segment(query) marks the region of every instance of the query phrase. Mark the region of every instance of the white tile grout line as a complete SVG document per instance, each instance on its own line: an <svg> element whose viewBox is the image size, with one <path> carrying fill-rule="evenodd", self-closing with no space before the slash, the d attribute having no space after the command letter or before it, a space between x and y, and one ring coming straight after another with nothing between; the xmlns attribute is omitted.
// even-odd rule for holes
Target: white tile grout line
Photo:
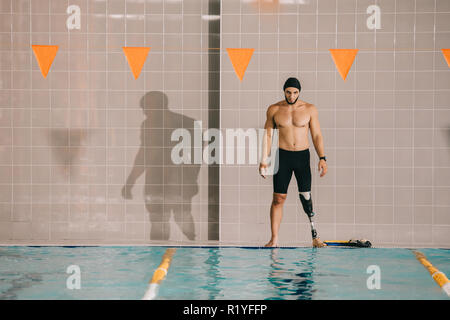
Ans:
<svg viewBox="0 0 450 320"><path fill-rule="evenodd" d="M241 183L240 185L241 177L241 172L240 167L237 167L238 175L238 218L239 224L238 229L239 241L241 241L241 196L240 198L241 190ZM241 38L242 33L241 18L239 21L239 47L242 48L242 36ZM241 95L242 81L240 81L239 84L238 101L238 105L240 109L241 107ZM242 15L242 1L239 1L240 14L240 18ZM237 127L241 127L240 117L239 116L238 122L239 126Z"/></svg>
<svg viewBox="0 0 450 320"><path fill-rule="evenodd" d="M9 221L13 221L14 215L14 181L14 122L13 109L12 100L10 97L10 104L11 124L12 148L11 147L12 153L11 159L12 173L12 184L11 197L10 214L11 220ZM12 19L13 15L12 10L12 6L13 0L11 0L11 39L11 44L13 44L13 24ZM14 84L13 83L13 74L12 63L10 67L11 69L11 84ZM11 60L13 57L13 51L11 47ZM13 238L13 234L11 230L11 232L10 237ZM33 54L32 52L31 55ZM32 70L31 66L30 67ZM13 87L12 85L10 86Z"/></svg>
<svg viewBox="0 0 450 320"><path fill-rule="evenodd" d="M52 106L51 102L52 102L51 88L49 85L49 95L50 111L48 117L48 122L51 128L52 124L51 116L52 112ZM50 37L51 25L51 21L50 16L51 18L51 12L50 7L51 9L51 5L49 2L49 44L51 44ZM49 190L49 200L51 204L53 202L53 194L52 194L50 185L48 186ZM52 166L52 163L51 150L49 147L48 153L50 161L50 165ZM54 181L53 180L52 170L50 169L49 175L50 177L50 182ZM33 223L31 226L32 231L31 229L32 239L33 237ZM50 237L50 227L48 227L48 237ZM50 217L51 215L51 205L50 206ZM51 140L53 139L51 135Z"/></svg>
<svg viewBox="0 0 450 320"><path fill-rule="evenodd" d="M412 178L413 196L412 194L413 199L412 204L413 204L412 211L412 244L414 245L416 241L414 236L415 234L414 228L415 230L415 217L414 219L415 213L415 172L414 168L415 162L414 160L415 156L415 129L414 131L415 125L415 92L413 95L412 118L412 141L413 139L412 146L413 150L412 155ZM415 22L414 24L414 32L413 39L414 43L413 60L413 92L415 88L416 87L415 82L415 43L416 45L415 38ZM395 81L394 83L394 90L395 88ZM414 1L416 5L416 0L414 0ZM394 58L395 56L395 51L394 53ZM394 72L395 70L395 65L394 67ZM394 35L395 37L395 32Z"/></svg>
<svg viewBox="0 0 450 320"><path fill-rule="evenodd" d="M222 20L223 10L222 6L223 0L219 0L220 4L220 9L219 22L220 26L219 33L219 43L220 41L219 48L220 46L219 55L219 93L223 92L222 91L222 66L223 50L222 35L221 37L222 31ZM221 201L222 191L222 187L221 183L222 179L222 167L223 166L219 165L219 188L218 186L219 192L219 217L218 221L219 225L219 233L218 238L220 242L222 234L222 206L220 205ZM222 94L219 94L219 131L222 127ZM222 145L219 145L220 158L222 155ZM209 91L212 88L208 88Z"/></svg>
<svg viewBox="0 0 450 320"><path fill-rule="evenodd" d="M356 113L357 108L356 105L356 93L357 73L355 73L355 79L353 89L354 93L353 98L354 98L353 103L353 157L353 229L352 231L355 235L356 227L356 170L356 128L357 124ZM355 35L354 42L354 47L358 49L357 40L357 21L358 23L357 14L357 6L355 1L355 14L354 37ZM358 61L356 58L354 70L356 70L358 65Z"/></svg>
<svg viewBox="0 0 450 320"><path fill-rule="evenodd" d="M431 200L432 206L431 204L432 210L431 215L432 237L432 245L434 242L433 236L434 216L435 208L434 189L434 185L435 181L434 180L435 166L434 162L435 144L434 146L435 140L435 123L434 119L435 105L435 94L433 94L432 105L433 103L432 116L432 156L431 154L432 160L431 162L432 166L432 172L431 183L432 187ZM436 43L435 38L436 32L435 28L436 24L436 0L434 0L434 5L433 36L433 43L434 49L432 54L433 56L433 65L432 69L433 79L433 91L435 88L435 68L436 70L435 61L435 57Z"/></svg>
<svg viewBox="0 0 450 320"><path fill-rule="evenodd" d="M14 189L14 120L12 103L11 94L10 96L9 102L10 114L11 138L12 145L11 148L11 160L10 160L12 172L11 181L11 194L10 215L10 220L8 221L13 221L13 217ZM12 6L13 0L10 0L10 13L11 17L10 32L10 41L11 45L10 52L11 61L10 68L10 77L11 87L13 87L13 59L13 19ZM12 239L12 232L10 237Z"/></svg>
<svg viewBox="0 0 450 320"><path fill-rule="evenodd" d="M33 135L32 136L33 126L33 118L31 115L30 122L31 127L30 132L30 168L32 168L33 158L33 145L32 141ZM31 175L30 200L31 204L30 209L30 221L32 221L33 215L33 176L31 171ZM33 70L32 65L33 53L31 53L30 56L30 86L32 89L33 85ZM29 10L30 14L30 48L32 44L32 32L31 28L32 24L32 13L31 11L32 3L30 2ZM31 93L30 98L30 106L32 110L33 104L33 96ZM12 231L12 235L14 238L14 230L15 228L13 226Z"/></svg>
<svg viewBox="0 0 450 320"><path fill-rule="evenodd" d="M335 108L334 117L334 148L336 148L337 140L336 136L337 128L337 105L336 101L337 97L337 73L335 72L333 73L334 85L334 110ZM334 217L334 237L336 240L337 236L337 211L335 208ZM335 23L335 48L338 48L337 41L337 23ZM335 186L334 191L334 202L336 208L337 202L337 189ZM337 169L334 174L334 184L336 187L337 183ZM318 4L318 0L317 3L317 22L319 19ZM335 154L335 159L337 159L337 151ZM337 15L336 11L335 15ZM317 69L317 64L316 67ZM337 7L336 10L337 11Z"/></svg>
<svg viewBox="0 0 450 320"><path fill-rule="evenodd" d="M144 69L144 76L143 74L144 79L143 90L141 94L143 94L143 99L140 101L143 115L143 119L141 123L145 123L147 117L145 113L146 106L147 86L147 82L145 68ZM144 1L144 45L148 47L147 39L146 34L147 36L146 17L145 19L146 11L146 5L147 1ZM144 227L144 231L146 235L148 235L148 239L151 240L151 224L148 219L146 223L147 228ZM140 141L140 145L137 150L137 154L142 146L146 146L145 139L145 134L142 135L144 141ZM144 157L143 161L145 166L147 164L146 159L146 152L143 151ZM144 207L146 207L145 203L146 203L147 199L146 198L147 196L144 191ZM145 126L139 125L143 128L139 129L145 131ZM150 211L145 214L149 217ZM149 168L144 169L149 171ZM134 165L132 163L132 168ZM128 174L127 175L128 178Z"/></svg>
<svg viewBox="0 0 450 320"><path fill-rule="evenodd" d="M376 81L376 74L374 71L373 75L374 83L372 93L372 142L371 150L372 152L372 181L371 185L372 191L372 204L371 208L372 216L371 231L371 235L374 241L376 241L375 236L375 227L374 229L375 221L375 188L376 171L375 166L375 128L376 124L375 115L375 103ZM373 52L374 56L374 64L375 64L374 68L376 71L377 67L376 51L377 45L377 28L375 28L374 37L374 48ZM395 46L395 21L394 23L394 48ZM375 5L379 6L378 5L378 0L375 0ZM394 13L394 19L397 17Z"/></svg>
<svg viewBox="0 0 450 320"><path fill-rule="evenodd" d="M123 67L125 78L124 80L125 84L125 94L124 92L125 98L125 106L123 106L123 110L125 110L125 127L127 124L127 114L126 110L128 103L127 104L128 98L128 89L127 66L129 69L129 64L127 60L123 65ZM127 230L129 223L127 220L126 213L127 203L122 197L121 201L122 205L122 209L124 213L124 223L125 235L126 239L128 237ZM124 37L125 45L123 46L127 47L127 0L123 0L124 2L125 11L124 20ZM127 146L127 144L128 130L125 130L125 146ZM132 76L134 80L134 75L132 72ZM125 181L126 183L125 176L123 181ZM123 53L123 47L122 49L121 47L122 51ZM123 176L125 175L123 172Z"/></svg>
<svg viewBox="0 0 450 320"><path fill-rule="evenodd" d="M395 231L395 176L395 166L396 168L395 159L395 131L396 133L395 126L396 128L395 121L396 101L394 97L393 106L393 126L394 128L393 133L392 158L393 162L392 163L393 168L392 181L393 188L392 193L392 200L393 198L392 204L393 208L392 209L392 224ZM394 77L396 74L396 59L395 50L393 54L394 58ZM396 82L394 78L394 93L396 88ZM396 27L396 19L397 15L395 15L395 25ZM394 40L395 38L395 28L394 29ZM395 242L394 235L392 241ZM394 46L395 44L395 39L394 41Z"/></svg>
<svg viewBox="0 0 450 320"><path fill-rule="evenodd" d="M395 169L396 165L395 160L395 131L396 133L395 126L396 128L395 121L395 112L397 108L396 104L396 100L394 96L393 106L394 104L393 111L393 128L394 126L393 135L393 156L392 154L393 160L393 174L392 178L393 184L392 198L393 196L392 207L393 205L392 214L392 224L395 231L395 176ZM395 49L396 32L397 13L396 15L395 13L394 28L394 47ZM396 54L394 49L393 55L394 57L394 77L396 74ZM396 89L396 82L394 78L394 93ZM394 235L392 241L395 242ZM396 10L396 1L395 3L395 12ZM396 234L395 232L394 230L394 234Z"/></svg>
<svg viewBox="0 0 450 320"><path fill-rule="evenodd" d="M185 2L181 1L181 29L182 27L181 36L181 43L182 47L181 60L181 70L182 74L181 89L182 95L184 95L184 56L183 52L184 46L184 3ZM183 166L180 167L181 183L181 213L180 211L181 217L181 226L185 224L185 219L184 202L183 204L184 196L183 198L184 192L184 184L183 175L184 171ZM185 128L184 123L184 99L181 99L181 105L182 111L181 119L182 123L180 127ZM203 83L203 72L200 72L200 87ZM203 46L202 25L201 27L201 48ZM200 217L202 217L202 210L203 212L202 206L200 206ZM201 64L200 70L203 65L202 63L203 55L201 54ZM180 233L181 239L183 235L183 231ZM201 227L199 233L201 239ZM192 211L190 213L193 219ZM199 108L202 109L202 104ZM181 229L183 230L183 226ZM194 233L195 235L195 228Z"/></svg>
<svg viewBox="0 0 450 320"><path fill-rule="evenodd" d="M108 146L109 142L108 133L108 120L109 116L108 112L109 102L109 90L108 85L109 83L108 78L109 80L108 74L109 56L108 52L105 52L106 60L105 68L106 78L106 86L105 90L106 96L105 124L105 173L106 177L105 182L106 197L105 195L106 209L106 218L109 223L109 213L110 209L109 207L110 201L109 202L108 180L109 171L108 164ZM108 47L108 23L109 19L108 8L108 2L106 2L106 20L105 33L104 35L106 39L106 47Z"/></svg>
<svg viewBox="0 0 450 320"><path fill-rule="evenodd" d="M163 30L162 34L163 44L163 51L162 55L163 61L162 69L163 75L162 74L163 82L163 87L162 91L164 95L166 91L166 78L164 75L166 67L166 55L165 46L166 32L165 34L166 26L166 14L165 10L166 6L166 2L164 1L162 2L163 12ZM164 167L163 170L163 186L162 184L163 190L163 199L166 199L166 191L165 184L166 184L164 172ZM163 111L162 114L162 119L163 127L164 129L165 119L165 111ZM165 165L166 161L165 156L165 152L163 152L163 165ZM162 233L164 238L166 231L167 233L167 228L163 228L163 232ZM163 219L165 214L164 206L164 202L163 204ZM168 101L169 99L167 96L167 107L169 107ZM167 223L169 225L170 221L170 217ZM170 229L169 232L168 237L170 237ZM165 146L165 142L163 142L164 147ZM169 211L169 218L170 216L170 212L172 211Z"/></svg>

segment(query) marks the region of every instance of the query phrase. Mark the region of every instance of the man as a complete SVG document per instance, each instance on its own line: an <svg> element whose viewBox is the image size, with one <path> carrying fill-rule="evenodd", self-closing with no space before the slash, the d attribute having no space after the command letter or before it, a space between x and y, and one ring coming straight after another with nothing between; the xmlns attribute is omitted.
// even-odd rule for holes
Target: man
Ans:
<svg viewBox="0 0 450 320"><path fill-rule="evenodd" d="M323 247L324 243L320 240L314 227L313 218L314 214L312 205L311 190L311 181L310 158L308 135L308 129L310 129L313 143L320 160L318 166L318 171L322 170L320 177L324 176L327 171L327 167L317 109L314 105L298 99L301 88L299 80L295 78L288 78L283 87L285 99L274 104L267 109L267 119L264 127L265 131L263 155L259 168L260 175L265 178L265 171L268 166L267 160L271 149L271 142L274 128L278 128L279 137L278 156L278 170L273 177L274 192L270 211L272 236L266 247L278 247L278 233L282 217L283 205L286 199L288 187L294 171L297 182L299 196L305 212L309 216L314 247Z"/></svg>

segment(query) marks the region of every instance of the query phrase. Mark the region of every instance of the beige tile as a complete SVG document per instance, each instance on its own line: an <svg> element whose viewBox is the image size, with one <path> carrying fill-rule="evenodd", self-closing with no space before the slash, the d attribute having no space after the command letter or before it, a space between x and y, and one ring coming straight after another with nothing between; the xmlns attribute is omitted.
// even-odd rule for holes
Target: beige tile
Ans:
<svg viewBox="0 0 450 320"><path fill-rule="evenodd" d="M413 239L414 243L418 243L423 244L432 243L433 238L432 231L432 226L430 225L414 225L413 228Z"/></svg>
<svg viewBox="0 0 450 320"><path fill-rule="evenodd" d="M124 210L125 210L123 205L119 204L108 204L107 211L107 218L109 222L118 222L122 221L122 223L125 219L125 214Z"/></svg>
<svg viewBox="0 0 450 320"><path fill-rule="evenodd" d="M365 167L363 170L373 171L372 167L374 162L374 156L375 152L374 150L362 149L356 149L355 152L355 163L356 167ZM358 170L357 172L357 177L358 175Z"/></svg>
<svg viewBox="0 0 450 320"><path fill-rule="evenodd" d="M341 223L354 223L355 221L356 212L355 211L355 207L352 205L338 205L336 208L336 223L340 224Z"/></svg>
<svg viewBox="0 0 450 320"><path fill-rule="evenodd" d="M428 148L432 146L432 145L431 141L433 141L433 130L431 129L422 129L418 128L420 129L415 129L414 134L414 147L421 148ZM432 150L428 150L428 152L430 151Z"/></svg>
<svg viewBox="0 0 450 320"><path fill-rule="evenodd" d="M394 219L393 216L393 207L391 206L382 205L378 205L374 207L374 210L375 224L393 224Z"/></svg>
<svg viewBox="0 0 450 320"><path fill-rule="evenodd" d="M375 225L374 228L373 239L373 243L375 244L379 243L388 244L393 244L394 242L394 226L389 225Z"/></svg>
<svg viewBox="0 0 450 320"><path fill-rule="evenodd" d="M0 225L0 239L3 240L8 240L12 239L12 228L13 222L5 222L1 221L3 222Z"/></svg>
<svg viewBox="0 0 450 320"><path fill-rule="evenodd" d="M366 186L358 186L355 190L355 203L361 205L371 205L374 201L374 197L376 197L375 191L373 187L369 186L365 185Z"/></svg>
<svg viewBox="0 0 450 320"><path fill-rule="evenodd" d="M32 239L31 224L30 222L13 222L12 225L12 239L21 240L30 240Z"/></svg>
<svg viewBox="0 0 450 320"><path fill-rule="evenodd" d="M345 149L340 149L336 150L336 160L335 162L337 166L346 166L346 167L350 166L354 166L355 162L355 152L353 149L347 148ZM334 159L330 157L330 161ZM327 159L327 164L328 162L328 157Z"/></svg>
<svg viewBox="0 0 450 320"><path fill-rule="evenodd" d="M450 178L450 169L448 168L434 168L434 173L432 174L429 169L428 171L427 169L427 173L433 176L433 185L438 186L446 187L450 186L449 184Z"/></svg>
<svg viewBox="0 0 450 320"><path fill-rule="evenodd" d="M282 243L290 243L294 242L297 237L297 224L293 223L283 223L280 225L279 234L279 242Z"/></svg>
<svg viewBox="0 0 450 320"><path fill-rule="evenodd" d="M394 188L389 186L383 186L381 187L374 187L374 200L377 205L392 205L393 203L394 192Z"/></svg>
<svg viewBox="0 0 450 320"><path fill-rule="evenodd" d="M39 223L43 222L48 223L51 219L51 205L48 203L39 204L33 203L31 207L31 218L33 223Z"/></svg>
<svg viewBox="0 0 450 320"><path fill-rule="evenodd" d="M415 187L414 192L414 205L431 205L433 204L432 200L434 195L432 195L433 191L432 188L428 187Z"/></svg>
<svg viewBox="0 0 450 320"><path fill-rule="evenodd" d="M10 201L11 197L11 191L12 193L12 199L13 203L31 203L31 196L32 192L31 189L31 185L15 185L11 186L5 185L7 186L0 186L0 191L1 189L0 196L1 202L5 202Z"/></svg>
<svg viewBox="0 0 450 320"><path fill-rule="evenodd" d="M148 220L147 215L148 217L148 214L142 204L128 204L126 205L125 220L128 222L143 222ZM106 220L106 215L105 208L106 207L102 206L97 219L100 219L101 221Z"/></svg>
<svg viewBox="0 0 450 320"><path fill-rule="evenodd" d="M241 223L240 226L240 241L243 242L248 242L261 243L261 245L263 245L262 241L263 242L268 240L267 237L264 237L264 225L262 224L257 224Z"/></svg>
<svg viewBox="0 0 450 320"><path fill-rule="evenodd" d="M410 168L396 168L394 171L394 182L396 186L403 186L401 187L413 186L413 170Z"/></svg>
<svg viewBox="0 0 450 320"><path fill-rule="evenodd" d="M358 224L372 224L374 220L373 216L373 212L374 212L373 206L365 205L357 205L355 208L355 223Z"/></svg>
<svg viewBox="0 0 450 320"><path fill-rule="evenodd" d="M144 224L140 223L126 223L125 228L125 234L127 239L132 239L141 240L145 238L145 228Z"/></svg>
<svg viewBox="0 0 450 320"><path fill-rule="evenodd" d="M374 146L378 148L390 148L394 146L393 141L392 136L393 138L394 133L393 129L386 129L380 128L375 131L375 141Z"/></svg>
<svg viewBox="0 0 450 320"><path fill-rule="evenodd" d="M49 240L50 234L50 226L49 222L45 221L47 222L33 222L31 225L32 240Z"/></svg>
<svg viewBox="0 0 450 320"><path fill-rule="evenodd" d="M398 149L394 150L394 161L395 167L412 167L413 161L414 160L413 155L413 150L409 149Z"/></svg>
<svg viewBox="0 0 450 320"><path fill-rule="evenodd" d="M434 224L441 225L449 225L450 223L450 215L448 214L449 210L449 208L447 207L442 207L438 206L440 207L434 207L433 210L433 220Z"/></svg>
<svg viewBox="0 0 450 320"><path fill-rule="evenodd" d="M394 205L404 206L408 206L412 205L413 201L414 191L413 193L413 188L409 187L394 187Z"/></svg>
<svg viewBox="0 0 450 320"><path fill-rule="evenodd" d="M374 144L374 132L372 129L368 129L364 128L365 129L355 129L355 146L357 147L361 147L365 148L372 147Z"/></svg>
<svg viewBox="0 0 450 320"><path fill-rule="evenodd" d="M317 193L316 201L317 201L324 205L334 205L336 200L335 193L335 189L334 187L326 186L321 186L317 188Z"/></svg>
<svg viewBox="0 0 450 320"><path fill-rule="evenodd" d="M221 241L232 242L239 242L240 240L239 224L235 223L223 223L221 224L220 239Z"/></svg>
<svg viewBox="0 0 450 320"><path fill-rule="evenodd" d="M432 241L434 246L441 247L447 247L450 239L449 240L450 228L447 226L432 226Z"/></svg>
<svg viewBox="0 0 450 320"><path fill-rule="evenodd" d="M394 228L394 243L399 244L411 244L413 240L413 226L411 225L395 225Z"/></svg>
<svg viewBox="0 0 450 320"><path fill-rule="evenodd" d="M103 223L107 221L107 217L106 210L107 207L106 204L100 204L90 203L89 206L89 221L98 221Z"/></svg>
<svg viewBox="0 0 450 320"><path fill-rule="evenodd" d="M390 167L394 166L394 150L392 149L377 149L375 152L375 166L378 167Z"/></svg>
<svg viewBox="0 0 450 320"><path fill-rule="evenodd" d="M319 235L322 240L337 240L337 230L338 228L333 224L320 224L320 230L318 230ZM311 239L311 233L310 228L308 225L304 225L303 230L305 237L304 239L310 243Z"/></svg>
<svg viewBox="0 0 450 320"><path fill-rule="evenodd" d="M348 240L354 237L355 233L355 225L351 224L337 224L336 227L336 240Z"/></svg>
<svg viewBox="0 0 450 320"><path fill-rule="evenodd" d="M11 221L17 221L17 222L21 221L25 221L30 222L32 218L31 210L31 206L30 204L22 203L12 203Z"/></svg>
<svg viewBox="0 0 450 320"><path fill-rule="evenodd" d="M67 222L69 219L69 205L67 204L60 204L52 203L51 208L51 222Z"/></svg>
<svg viewBox="0 0 450 320"><path fill-rule="evenodd" d="M108 222L106 226L108 226L106 228L105 235L106 239L117 239L119 242L125 238L125 224L124 224L120 222Z"/></svg>
<svg viewBox="0 0 450 320"><path fill-rule="evenodd" d="M414 171L414 184L417 186L431 186L433 182L433 177L432 168L415 168Z"/></svg>
<svg viewBox="0 0 450 320"><path fill-rule="evenodd" d="M393 178L394 170L391 168L375 168L375 179L374 184L378 186L393 185Z"/></svg>
<svg viewBox="0 0 450 320"><path fill-rule="evenodd" d="M375 128L393 128L394 126L394 111L392 110L375 110L374 115L375 113L375 119L374 124Z"/></svg>

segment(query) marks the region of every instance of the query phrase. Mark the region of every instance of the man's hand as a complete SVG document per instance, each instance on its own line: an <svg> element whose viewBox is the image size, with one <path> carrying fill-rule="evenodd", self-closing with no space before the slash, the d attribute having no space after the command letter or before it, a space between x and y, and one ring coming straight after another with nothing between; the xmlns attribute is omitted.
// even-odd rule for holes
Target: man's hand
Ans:
<svg viewBox="0 0 450 320"><path fill-rule="evenodd" d="M268 167L267 163L261 162L259 166L259 174L264 178L266 178L265 173L266 175L267 167Z"/></svg>
<svg viewBox="0 0 450 320"><path fill-rule="evenodd" d="M327 165L325 160L321 159L319 162L318 167L318 171L320 172L322 168L322 172L320 173L320 177L322 177L326 174L327 170Z"/></svg>

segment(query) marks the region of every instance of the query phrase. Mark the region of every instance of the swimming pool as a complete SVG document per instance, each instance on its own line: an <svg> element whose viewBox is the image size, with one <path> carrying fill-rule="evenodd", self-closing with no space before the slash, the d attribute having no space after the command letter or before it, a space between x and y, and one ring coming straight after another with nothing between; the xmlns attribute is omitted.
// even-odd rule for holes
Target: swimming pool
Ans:
<svg viewBox="0 0 450 320"><path fill-rule="evenodd" d="M206 300L245 299L257 300L270 299L296 300L325 299L448 299L423 266L417 260L411 250L400 248L353 248L331 247L318 249L312 248L278 248L274 249L231 247L177 247L166 277L161 283L156 299ZM0 248L0 299L106 299L142 299L148 284L168 247L125 246L75 247L48 247L8 246ZM420 249L434 266L446 274L450 275L450 249ZM79 267L79 289L68 289L67 280L75 273L68 266ZM380 282L373 281L376 274Z"/></svg>

